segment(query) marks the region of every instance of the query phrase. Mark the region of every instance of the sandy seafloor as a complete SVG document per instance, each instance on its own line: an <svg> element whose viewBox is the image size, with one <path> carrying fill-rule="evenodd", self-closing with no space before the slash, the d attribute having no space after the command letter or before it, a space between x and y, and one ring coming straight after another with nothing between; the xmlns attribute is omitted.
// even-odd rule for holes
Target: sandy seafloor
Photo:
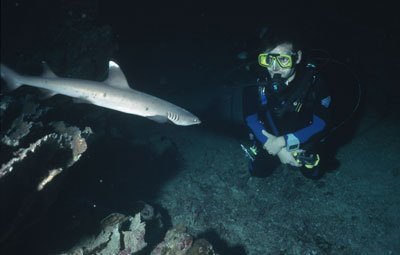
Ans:
<svg viewBox="0 0 400 255"><path fill-rule="evenodd" d="M265 254L400 254L400 216L399 212L400 186L398 145L400 141L398 134L400 122L390 117L382 118L372 110L365 114L353 139L338 150L337 158L340 162L340 167L317 181L304 178L301 173L285 167L265 179L250 177L247 168L248 162L239 146L246 141L210 132L200 127L183 131L172 126L165 126L150 130L148 136L166 136L176 144L184 162L180 172L162 185L155 201L167 210L174 224L182 223L189 227L191 233L197 236L212 230L232 248L229 253L220 250L221 254L241 254L241 250L250 255Z"/></svg>

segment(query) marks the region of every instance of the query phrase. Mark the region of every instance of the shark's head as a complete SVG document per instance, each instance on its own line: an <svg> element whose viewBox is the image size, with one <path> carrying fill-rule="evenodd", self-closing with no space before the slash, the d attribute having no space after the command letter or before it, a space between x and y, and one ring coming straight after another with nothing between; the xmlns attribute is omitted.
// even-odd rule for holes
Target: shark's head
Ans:
<svg viewBox="0 0 400 255"><path fill-rule="evenodd" d="M179 114L170 112L167 113L167 116L168 120L177 125L186 126L200 124L201 122L199 118L191 113L186 111L181 111Z"/></svg>

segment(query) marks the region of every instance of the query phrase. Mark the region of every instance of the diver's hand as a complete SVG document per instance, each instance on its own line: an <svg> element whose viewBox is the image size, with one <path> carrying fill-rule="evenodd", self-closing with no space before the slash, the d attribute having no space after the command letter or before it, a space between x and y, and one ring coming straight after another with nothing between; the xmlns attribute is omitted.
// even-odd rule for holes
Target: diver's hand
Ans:
<svg viewBox="0 0 400 255"><path fill-rule="evenodd" d="M283 136L281 136L277 137L271 134L264 130L262 130L262 134L266 136L268 138L263 147L269 154L274 155L275 155L285 146L286 142Z"/></svg>
<svg viewBox="0 0 400 255"><path fill-rule="evenodd" d="M296 161L292 153L294 152L290 152L285 148L284 148L279 151L277 155L282 163L285 164L287 164L297 167L303 166L301 164Z"/></svg>

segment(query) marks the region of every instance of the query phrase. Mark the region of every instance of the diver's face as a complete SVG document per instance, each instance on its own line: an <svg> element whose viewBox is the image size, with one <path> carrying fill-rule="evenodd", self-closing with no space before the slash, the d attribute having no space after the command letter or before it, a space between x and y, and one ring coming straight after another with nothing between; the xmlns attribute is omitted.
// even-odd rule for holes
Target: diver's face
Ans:
<svg viewBox="0 0 400 255"><path fill-rule="evenodd" d="M271 66L267 68L268 71L272 78L275 74L281 74L281 78L287 79L291 77L295 73L295 69L296 65L300 63L301 57L301 51L297 51L297 55L298 53L296 62L292 64L292 67L288 68L283 68L278 64L276 60L275 60ZM293 48L292 44L288 43L284 43L279 45L270 51L268 50L266 51L275 54L284 54L291 55L293 52Z"/></svg>

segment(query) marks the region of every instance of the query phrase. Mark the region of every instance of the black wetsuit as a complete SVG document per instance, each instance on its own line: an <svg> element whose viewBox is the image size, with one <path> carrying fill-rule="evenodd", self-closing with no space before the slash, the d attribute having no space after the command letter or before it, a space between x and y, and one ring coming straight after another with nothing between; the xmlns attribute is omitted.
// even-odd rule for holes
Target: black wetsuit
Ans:
<svg viewBox="0 0 400 255"><path fill-rule="evenodd" d="M262 147L268 138L261 133L263 129L276 136L284 136L286 141L288 138L288 133L294 135L300 143L300 148L309 151L316 151L320 140L329 128L330 110L330 104L331 98L326 83L321 74L318 73L314 64L306 63L297 67L295 79L289 83L288 92L283 96L279 98L272 96L265 87L267 86L265 82L259 82L259 86L246 87L243 92L243 111L245 122L255 138L255 144L257 148L257 154L254 161L250 163L249 167L252 175L262 177L270 175L281 163L278 157L269 155Z"/></svg>

